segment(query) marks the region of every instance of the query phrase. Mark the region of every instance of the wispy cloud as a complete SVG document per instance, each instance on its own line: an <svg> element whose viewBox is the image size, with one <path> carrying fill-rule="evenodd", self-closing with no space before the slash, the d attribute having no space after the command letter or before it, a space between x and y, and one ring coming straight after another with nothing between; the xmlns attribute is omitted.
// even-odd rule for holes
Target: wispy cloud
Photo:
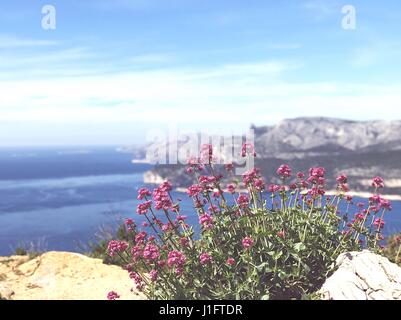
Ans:
<svg viewBox="0 0 401 320"><path fill-rule="evenodd" d="M350 60L350 64L354 67L359 68L363 68L370 67L381 64L386 64L394 62L394 66L399 66L398 61L401 54L401 42L397 41L390 41L377 40L367 45L358 47L352 50L351 51Z"/></svg>
<svg viewBox="0 0 401 320"><path fill-rule="evenodd" d="M60 44L58 43L60 42L47 40L33 39L22 38L14 36L0 34L0 48L8 48L29 47L37 47L52 46Z"/></svg>
<svg viewBox="0 0 401 320"><path fill-rule="evenodd" d="M130 62L138 64L162 63L171 62L174 58L175 57L171 54L159 53L149 53L147 54L146 54L134 56L128 59Z"/></svg>
<svg viewBox="0 0 401 320"><path fill-rule="evenodd" d="M311 12L314 19L319 21L324 19L335 14L339 15L340 13L341 15L341 3L337 0L311 0L304 2L302 5L303 8Z"/></svg>

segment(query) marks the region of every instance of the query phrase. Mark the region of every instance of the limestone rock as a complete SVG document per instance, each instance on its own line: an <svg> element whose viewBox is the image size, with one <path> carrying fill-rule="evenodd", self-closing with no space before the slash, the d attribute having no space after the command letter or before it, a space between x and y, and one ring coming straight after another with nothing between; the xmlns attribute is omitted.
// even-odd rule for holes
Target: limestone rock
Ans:
<svg viewBox="0 0 401 320"><path fill-rule="evenodd" d="M112 290L118 292L122 299L146 299L143 295L136 292L130 292L133 284L126 271L117 266L106 265L99 259L94 259L77 253L61 252L48 252L31 260L26 256L22 256L0 257L0 296L5 299L22 300L105 300L108 292Z"/></svg>
<svg viewBox="0 0 401 320"><path fill-rule="evenodd" d="M366 250L359 252L351 252L342 254L337 258L336 263L337 269L326 281L319 292L323 295L323 299L344 300L401 300L401 268L391 262L386 258Z"/></svg>

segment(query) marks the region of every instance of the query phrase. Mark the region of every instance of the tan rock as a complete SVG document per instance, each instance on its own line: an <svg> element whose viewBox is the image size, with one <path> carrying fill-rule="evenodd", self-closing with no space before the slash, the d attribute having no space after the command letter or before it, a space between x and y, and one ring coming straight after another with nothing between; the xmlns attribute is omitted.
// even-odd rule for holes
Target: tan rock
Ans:
<svg viewBox="0 0 401 320"><path fill-rule="evenodd" d="M367 250L360 252L351 252L342 254L337 258L336 263L337 269L326 281L319 292L323 294L323 299L344 300L401 300L401 268L384 257L373 253Z"/></svg>
<svg viewBox="0 0 401 320"><path fill-rule="evenodd" d="M33 259L23 256L0 257L0 296L7 299L20 300L105 300L108 292L112 290L118 292L122 299L146 299L143 295L136 292L131 292L133 282L129 278L127 272L118 266L104 265L100 259L94 259L77 253L61 252L48 252Z"/></svg>

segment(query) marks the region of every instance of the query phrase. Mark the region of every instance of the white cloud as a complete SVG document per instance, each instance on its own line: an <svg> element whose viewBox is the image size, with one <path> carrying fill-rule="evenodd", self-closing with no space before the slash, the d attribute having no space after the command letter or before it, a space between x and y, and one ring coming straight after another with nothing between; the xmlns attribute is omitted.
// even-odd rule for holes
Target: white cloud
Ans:
<svg viewBox="0 0 401 320"><path fill-rule="evenodd" d="M341 6L339 1L335 0L311 0L304 2L302 6L313 14L314 19L318 21L322 20L334 14L341 15L341 10L342 6Z"/></svg>
<svg viewBox="0 0 401 320"><path fill-rule="evenodd" d="M30 137L38 126L62 129L70 125L83 130L89 124L98 131L86 140L102 141L101 134L125 128L125 133L147 123L150 127L161 124L180 123L195 130L213 127L238 128L245 130L251 122L260 125L275 123L281 119L302 116L316 116L345 117L353 119L388 119L401 118L401 84L383 85L337 82L289 82L286 75L292 75L304 66L299 61L271 60L249 63L224 64L213 67L171 68L154 68L154 62L163 62L175 57L158 53L150 53L129 58L125 63L143 67L132 71L108 72L108 65L101 64L101 69L95 62L93 69L89 66L78 68L82 60L96 62L99 57L88 48L74 48L39 55L19 57L2 62L0 57L0 71L3 65L0 81L0 124L8 124L7 128L16 128L14 134ZM15 78L10 78L3 72L10 63L18 72L10 71ZM57 136L69 137L69 133L65 131ZM0 144L8 143L8 138L2 138ZM38 72L44 77L35 77L35 67ZM54 135L49 131L49 139Z"/></svg>
<svg viewBox="0 0 401 320"><path fill-rule="evenodd" d="M214 73L201 70L163 70L113 74L105 76L96 76L61 78L49 80L0 81L0 121L19 123L108 123L112 126L121 123L168 123L172 122L191 123L206 126L211 123L223 123L228 127L235 124L246 127L251 123L263 124L294 116L340 116L359 119L391 118L401 118L401 111L398 107L401 103L401 83L388 86L329 82L289 83L282 80L279 76L289 69L273 67L267 62L260 65L244 64L217 67Z"/></svg>
<svg viewBox="0 0 401 320"><path fill-rule="evenodd" d="M362 47L358 47L351 51L350 62L353 67L360 68L370 67L380 63L385 63L387 64L393 61L397 67L398 65L399 57L401 53L401 42L388 42L377 39L370 44Z"/></svg>
<svg viewBox="0 0 401 320"><path fill-rule="evenodd" d="M7 48L29 47L35 47L52 46L60 44L56 41L45 40L35 39L29 39L12 36L8 35L4 35L0 34L0 48L4 49Z"/></svg>

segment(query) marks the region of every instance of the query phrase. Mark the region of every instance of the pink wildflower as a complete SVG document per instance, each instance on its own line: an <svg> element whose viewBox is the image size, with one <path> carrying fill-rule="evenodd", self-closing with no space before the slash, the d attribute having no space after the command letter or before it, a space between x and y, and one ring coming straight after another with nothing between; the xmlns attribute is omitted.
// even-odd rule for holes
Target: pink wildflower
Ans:
<svg viewBox="0 0 401 320"><path fill-rule="evenodd" d="M384 188L384 179L378 176L374 178L372 182L372 186L376 188Z"/></svg>
<svg viewBox="0 0 401 320"><path fill-rule="evenodd" d="M150 207L151 207L152 201L149 200L145 202L138 205L137 208L136 212L140 215L142 215L147 214Z"/></svg>
<svg viewBox="0 0 401 320"><path fill-rule="evenodd" d="M107 249L109 256L113 257L114 256L119 253L123 252L128 248L129 244L126 242L125 241L111 240L108 245Z"/></svg>
<svg viewBox="0 0 401 320"><path fill-rule="evenodd" d="M335 180L340 184L346 184L348 180L347 176L343 174L342 174Z"/></svg>
<svg viewBox="0 0 401 320"><path fill-rule="evenodd" d="M241 155L242 157L246 157L247 154L249 154L253 156L254 157L256 157L256 153L254 147L255 146L251 143L244 143L242 146Z"/></svg>
<svg viewBox="0 0 401 320"><path fill-rule="evenodd" d="M228 193L233 194L236 192L235 189L235 185L233 184L229 184L228 183L227 188Z"/></svg>
<svg viewBox="0 0 401 320"><path fill-rule="evenodd" d="M193 197L199 195L203 190L202 186L198 185L193 185L188 188L187 193L190 197Z"/></svg>
<svg viewBox="0 0 401 320"><path fill-rule="evenodd" d="M143 258L148 261L152 261L156 260L160 257L160 253L158 247L155 245L151 244L147 244L144 249L143 252Z"/></svg>
<svg viewBox="0 0 401 320"><path fill-rule="evenodd" d="M185 263L186 261L186 257L183 253L179 251L173 250L168 253L168 258L167 263L170 268L174 266L178 267L182 267Z"/></svg>
<svg viewBox="0 0 401 320"><path fill-rule="evenodd" d="M142 243L146 237L147 235L146 231L142 231L135 236L135 241L138 243Z"/></svg>
<svg viewBox="0 0 401 320"><path fill-rule="evenodd" d="M265 183L263 178L258 178L254 180L254 186L257 191L261 191L265 189Z"/></svg>
<svg viewBox="0 0 401 320"><path fill-rule="evenodd" d="M168 182L164 182L164 183L154 190L152 194L153 199L155 203L155 206L156 210L168 210L172 208L173 204L168 193L171 189L171 184Z"/></svg>
<svg viewBox="0 0 401 320"><path fill-rule="evenodd" d="M146 188L142 188L138 190L138 194L137 199L140 200L144 199L147 196L151 196L151 192Z"/></svg>
<svg viewBox="0 0 401 320"><path fill-rule="evenodd" d="M385 199L381 199L379 204L381 208L385 209L389 211L393 210L392 209L392 206L390 201Z"/></svg>
<svg viewBox="0 0 401 320"><path fill-rule="evenodd" d="M291 172L292 172L291 168L286 164L282 164L277 170L277 175L279 175L282 179L286 179L290 177L291 177Z"/></svg>
<svg viewBox="0 0 401 320"><path fill-rule="evenodd" d="M240 208L247 208L249 204L249 198L248 196L244 194L240 194L237 200L238 204Z"/></svg>
<svg viewBox="0 0 401 320"><path fill-rule="evenodd" d="M385 224L384 220L380 218L378 218L374 220L374 225L379 228L383 228Z"/></svg>
<svg viewBox="0 0 401 320"><path fill-rule="evenodd" d="M118 293L114 291L110 291L107 295L107 299L110 300L115 300L120 298L120 297Z"/></svg>
<svg viewBox="0 0 401 320"><path fill-rule="evenodd" d="M254 245L254 241L253 239L249 237L245 237L242 241L242 247L243 245L244 249L247 249L253 246Z"/></svg>
<svg viewBox="0 0 401 320"><path fill-rule="evenodd" d="M135 226L135 223L133 219L128 218L126 219L125 220L125 224L128 226Z"/></svg>
<svg viewBox="0 0 401 320"><path fill-rule="evenodd" d="M200 260L201 265L203 265L208 264L212 262L212 257L207 253L202 253L199 258Z"/></svg>
<svg viewBox="0 0 401 320"><path fill-rule="evenodd" d="M280 230L277 234L277 236L281 238L285 238L285 233L283 229L281 232Z"/></svg>
<svg viewBox="0 0 401 320"><path fill-rule="evenodd" d="M213 160L213 146L210 144L205 144L201 146L201 160L206 163L208 164L212 162Z"/></svg>
<svg viewBox="0 0 401 320"><path fill-rule="evenodd" d="M199 222L205 230L211 229L213 226L213 217L211 215L207 214L201 214L199 218Z"/></svg>
<svg viewBox="0 0 401 320"><path fill-rule="evenodd" d="M149 274L150 276L150 278L152 282L156 282L158 278L158 271L156 270L151 270Z"/></svg>
<svg viewBox="0 0 401 320"><path fill-rule="evenodd" d="M271 193L275 193L279 191L280 191L280 186L274 184L270 184L272 185L269 185L268 190Z"/></svg>

